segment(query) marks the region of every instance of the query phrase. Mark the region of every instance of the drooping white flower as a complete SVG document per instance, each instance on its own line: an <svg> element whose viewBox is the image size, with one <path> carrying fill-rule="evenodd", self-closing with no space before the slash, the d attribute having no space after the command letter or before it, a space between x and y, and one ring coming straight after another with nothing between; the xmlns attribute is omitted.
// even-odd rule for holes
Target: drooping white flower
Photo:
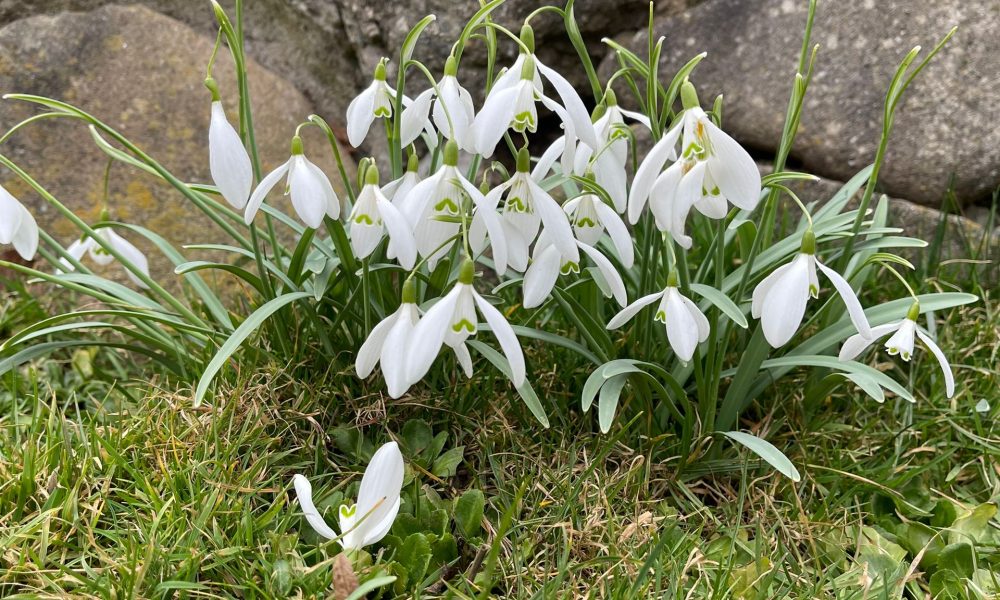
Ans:
<svg viewBox="0 0 1000 600"><path fill-rule="evenodd" d="M417 250L422 257L426 258L432 270L439 258L448 252L452 244L447 241L459 233L466 199L470 200L488 233L496 270L501 276L507 269L507 247L503 230L499 217L494 210L484 210L486 200L482 193L457 169L458 147L454 140L449 140L445 145L443 163L437 172L417 184L402 201L403 210L413 229Z"/></svg>
<svg viewBox="0 0 1000 600"><path fill-rule="evenodd" d="M706 340L710 332L708 320L694 302L682 295L676 286L676 277L671 275L671 280L663 291L641 297L618 313L607 325L608 330L617 329L633 318L642 308L659 300L660 303L653 319L664 324L670 346L679 359L685 363L690 361L698 344Z"/></svg>
<svg viewBox="0 0 1000 600"><path fill-rule="evenodd" d="M791 339L801 323L809 296L817 299L819 291L817 268L828 278L844 302L852 322L863 337L871 338L872 331L859 300L852 287L840 274L819 262L815 255L815 237L811 229L806 231L801 250L790 263L780 266L757 285L752 294L752 316L760 319L765 338L772 347L781 347Z"/></svg>
<svg viewBox="0 0 1000 600"><path fill-rule="evenodd" d="M22 258L26 260L32 260L37 250L39 238L39 232L37 224L34 218L26 208L4 188L0 185L0 245L11 244Z"/></svg>
<svg viewBox="0 0 1000 600"><path fill-rule="evenodd" d="M692 206L711 218L724 218L728 208L727 201L742 209L753 210L759 200L761 188L760 174L752 158L739 144L714 124L702 109L695 105L685 110L679 120L650 151L637 169L628 198L628 214L630 223L636 223L647 201L660 229L669 232L683 247L690 247L691 239L684 234L684 221ZM666 161L677 161L666 170L662 171ZM682 143L679 159L676 151L677 142Z"/></svg>
<svg viewBox="0 0 1000 600"><path fill-rule="evenodd" d="M356 370L359 378L367 378L377 363L380 367L391 398L400 398L414 382L410 380L407 373L407 359L409 352L411 336L416 325L419 321L419 310L415 302L416 298L413 280L407 280L404 285L401 305L395 312L384 319L375 326L358 352L356 363ZM463 370L468 377L472 377L472 358L463 340L452 347Z"/></svg>
<svg viewBox="0 0 1000 600"><path fill-rule="evenodd" d="M631 268L634 262L634 251L631 235L621 217L595 194L585 193L566 203L563 208L569 217L576 237L579 241L595 247L605 232L609 235L623 267L627 269Z"/></svg>
<svg viewBox="0 0 1000 600"><path fill-rule="evenodd" d="M515 259L522 256L526 261L528 248L538 235L542 224L561 254L573 262L579 262L579 254L569 219L556 200L537 183L529 171L530 157L527 149L523 148L518 152L516 172L514 176L492 189L484 198L486 210L479 211L476 216L494 214L502 198L503 202L500 211L508 241L509 254L512 258L511 263L516 269L520 261ZM470 238L474 249L476 249L486 223L481 223L474 219L470 231Z"/></svg>
<svg viewBox="0 0 1000 600"><path fill-rule="evenodd" d="M358 196L349 219L352 249L357 258L368 258L388 232L389 239L388 255L397 259L400 265L407 270L412 269L415 263L417 250L413 236L406 218L384 195L378 185L378 171L374 164L369 167L365 174L366 182Z"/></svg>
<svg viewBox="0 0 1000 600"><path fill-rule="evenodd" d="M403 203L412 189L422 180L418 171L419 163L415 154L411 153L409 156L407 169L402 176L388 183L382 187L382 191L385 196L392 201L393 205L398 209L403 210Z"/></svg>
<svg viewBox="0 0 1000 600"><path fill-rule="evenodd" d="M411 334L408 352L407 369L408 379L413 382L419 381L428 372L443 344L447 343L450 347L455 348L477 333L479 320L477 309L490 327L510 365L512 382L516 386L523 385L525 378L525 365L523 353L515 333L503 314L477 293L473 286L474 268L472 261L467 259L461 267L458 280L453 289L430 308L416 326Z"/></svg>
<svg viewBox="0 0 1000 600"><path fill-rule="evenodd" d="M357 550L380 541L389 531L400 509L400 495L404 474L403 459L396 442L389 442L380 447L372 457L361 480L357 503L352 505L343 504L338 509L340 536L327 524L313 503L311 483L301 474L294 475L293 482L299 504L309 525L321 536L328 539L337 539L345 550Z"/></svg>
<svg viewBox="0 0 1000 600"><path fill-rule="evenodd" d="M522 305L526 308L533 308L541 305L549 296L559 276L580 272L579 259L575 260L563 254L549 238L546 231L542 231L534 250L533 261L525 272L523 283L524 300ZM592 246L579 241L574 242L593 262L610 288L611 295L623 307L627 302L626 289L622 278L608 259L598 250Z"/></svg>
<svg viewBox="0 0 1000 600"><path fill-rule="evenodd" d="M97 235L108 245L121 255L141 272L148 277L149 273L148 261L146 257L137 247L108 227L96 228ZM66 252L78 262L87 254L97 265L106 266L112 263L115 259L95 238L88 236L73 242L66 248ZM149 289L148 285L129 269L125 268L126 274L133 283L144 289ZM59 271L69 272L74 270L74 264L65 258L61 258Z"/></svg>
<svg viewBox="0 0 1000 600"><path fill-rule="evenodd" d="M250 195L253 184L253 170L250 158L238 133L228 121L214 82L211 78L206 82L213 96L209 129L209 148L210 170L214 183L226 201L234 208L239 210L244 208Z"/></svg>
<svg viewBox="0 0 1000 600"><path fill-rule="evenodd" d="M266 196L278 183L282 178L287 176L286 194L290 195L293 207L301 220L307 226L315 229L321 226L326 215L335 220L340 216L340 202L329 180L322 170L304 156L301 138L295 135L291 145L291 158L262 179L251 196L245 210L245 221L248 225L252 223Z"/></svg>
<svg viewBox="0 0 1000 600"><path fill-rule="evenodd" d="M397 92L387 84L385 65L387 61L383 58L376 67L372 83L350 102L347 111L347 131L349 143L354 147L359 147L366 137L375 119L380 118L391 119ZM400 125L400 141L402 146L407 146L417 139L422 131L427 131L429 143L433 146L434 133L426 116L431 102L431 97L423 94L415 100L403 95L402 102L404 109Z"/></svg>
<svg viewBox="0 0 1000 600"><path fill-rule="evenodd" d="M519 132L535 132L538 124L537 101L559 116L562 121L567 141L564 150L564 160L569 165L574 164L571 151L575 149L575 140L579 139L589 144L598 144L586 110L580 101L579 108L583 113L583 124L579 123L569 110L544 94L534 80L537 64L534 58L521 56L515 64L521 77L512 84L501 87L500 80L487 98L473 125L475 149L486 158L491 157L497 144L509 128ZM501 81L511 73L501 76Z"/></svg>
<svg viewBox="0 0 1000 600"><path fill-rule="evenodd" d="M923 342L939 363L945 379L946 394L949 399L955 395L955 385L954 376L948 359L940 348L931 337L918 327L916 320L919 315L919 304L914 302L905 318L900 321L872 327L870 336L854 335L847 339L841 349L839 356L840 361L853 360L881 337L892 334L884 345L889 355L897 355L907 362L912 358L915 336Z"/></svg>
<svg viewBox="0 0 1000 600"><path fill-rule="evenodd" d="M591 148L599 148L599 143L589 113L575 88L560 74L540 61L534 53L534 35L530 26L526 25L521 29L521 41L524 46L513 64L501 74L491 89L481 113L486 112L486 104L502 105L495 101L495 97L521 86L521 81L527 77L541 99L546 98L543 84L548 83L555 91L562 103L549 102L563 110L556 110L546 102L547 107L560 115L568 132L572 128L576 137ZM516 98L516 95L507 94L504 98ZM481 120L477 116L477 129ZM495 143L489 147L491 154ZM512 115L518 115L520 111L515 111ZM506 125L500 132L506 130Z"/></svg>
<svg viewBox="0 0 1000 600"><path fill-rule="evenodd" d="M447 140L455 140L463 151L474 153L475 148L472 132L475 115L475 111L471 95L457 80L457 64L453 56L449 56L445 66L444 75L437 83L437 90L431 88L421 93L404 112L403 119L426 124L433 99L432 121L434 126Z"/></svg>
<svg viewBox="0 0 1000 600"><path fill-rule="evenodd" d="M609 88L605 95L604 102L605 110L594 122L594 128L598 138L599 147L610 145L610 151L623 166L628 159L629 135L625 132L628 128L625 122L626 117L643 125L647 130L651 128L649 118L640 113L623 109L618 105L615 93ZM581 148L578 157L583 156L582 160L589 160L590 149Z"/></svg>

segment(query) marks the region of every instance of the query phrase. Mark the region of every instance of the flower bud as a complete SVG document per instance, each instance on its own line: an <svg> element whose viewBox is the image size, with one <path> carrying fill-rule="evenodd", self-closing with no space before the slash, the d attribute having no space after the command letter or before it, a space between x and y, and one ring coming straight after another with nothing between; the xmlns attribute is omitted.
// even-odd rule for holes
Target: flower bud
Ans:
<svg viewBox="0 0 1000 600"><path fill-rule="evenodd" d="M700 102L698 98L697 92L693 84L688 80L686 78L681 87L681 93L682 105L685 110L700 107Z"/></svg>

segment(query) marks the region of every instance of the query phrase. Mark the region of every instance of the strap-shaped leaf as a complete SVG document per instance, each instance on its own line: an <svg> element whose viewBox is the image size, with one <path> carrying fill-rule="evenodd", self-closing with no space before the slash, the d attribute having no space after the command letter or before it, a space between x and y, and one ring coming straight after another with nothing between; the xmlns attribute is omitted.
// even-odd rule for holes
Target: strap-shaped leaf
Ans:
<svg viewBox="0 0 1000 600"><path fill-rule="evenodd" d="M779 450L769 442L753 435L738 431L731 431L722 433L730 439L742 445L752 451L782 474L790 478L794 482L799 482L801 477L798 471L789 459Z"/></svg>

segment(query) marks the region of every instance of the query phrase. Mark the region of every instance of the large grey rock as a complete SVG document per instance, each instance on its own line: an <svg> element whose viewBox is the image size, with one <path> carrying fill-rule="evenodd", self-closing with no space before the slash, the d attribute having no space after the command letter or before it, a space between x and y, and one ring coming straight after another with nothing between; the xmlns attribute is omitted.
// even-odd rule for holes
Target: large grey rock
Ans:
<svg viewBox="0 0 1000 600"><path fill-rule="evenodd" d="M932 206L939 206L953 176L956 194L962 202L983 201L1000 182L1000 129L993 125L1000 120L1000 2L872 0L820 2L812 41L820 45L814 80L809 91L793 156L809 171L843 180L873 160L881 127L883 98L897 64L915 44L930 49L954 24L960 26L957 34L912 85L900 107L880 183L888 194ZM725 126L742 142L766 155L774 151L779 141L790 85L796 69L808 2L787 0L709 0L678 15L658 18L657 32L668 38L661 71L665 77L698 52L709 52L692 77L706 103L718 94L725 93ZM640 31L624 41L635 49L645 49L645 31Z"/></svg>
<svg viewBox="0 0 1000 600"><path fill-rule="evenodd" d="M63 13L54 17L38 16L17 21L0 29L0 90L48 96L75 104L116 128L184 181L209 182L207 143L210 98L202 83L213 42L178 21L142 7L109 6L87 13ZM86 221L97 221L104 199L103 176L108 157L95 146L83 122L63 119L39 121L20 130L0 149ZM219 233L194 205L158 178L119 163L111 169L108 203L112 219L145 226L177 244L220 242ZM264 169L270 169L287 160L289 141L297 124L314 110L310 102L288 82L250 60L257 139ZM0 171L0 183L29 206L42 228L66 245L80 233L10 171ZM314 127L305 130L306 152L339 184L326 138ZM232 121L236 118L235 77L231 63L219 60L215 71ZM38 111L37 107L23 102L0 101L0 126L4 130ZM135 234L126 236L149 253L156 275L172 281L170 264Z"/></svg>

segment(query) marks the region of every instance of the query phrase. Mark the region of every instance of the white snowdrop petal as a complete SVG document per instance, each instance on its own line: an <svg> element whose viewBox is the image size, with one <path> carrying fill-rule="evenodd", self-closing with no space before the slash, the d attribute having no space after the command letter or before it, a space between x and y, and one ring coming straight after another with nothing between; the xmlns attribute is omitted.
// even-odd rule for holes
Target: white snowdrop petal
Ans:
<svg viewBox="0 0 1000 600"><path fill-rule="evenodd" d="M149 272L148 261L145 255L135 246L130 242L122 237L110 228L105 228L104 233L109 244L141 273L147 277L149 276ZM138 286L144 289L148 289L150 287L130 269L125 269L128 277Z"/></svg>
<svg viewBox="0 0 1000 600"><path fill-rule="evenodd" d="M628 219L631 224L637 223L643 208L653 189L654 184L660 176L664 164L669 160L675 157L675 148L682 129L682 121L676 125L654 145L640 164L633 178L628 198Z"/></svg>
<svg viewBox="0 0 1000 600"><path fill-rule="evenodd" d="M639 298L615 315L608 323L606 328L610 330L617 329L633 318L641 309L651 304L660 300L663 296L663 292L657 292Z"/></svg>
<svg viewBox="0 0 1000 600"><path fill-rule="evenodd" d="M553 86L561 100L572 123L578 138L590 147L595 149L600 146L590 118L590 115L574 87L558 72L540 62L535 58L535 65L545 79Z"/></svg>
<svg viewBox="0 0 1000 600"><path fill-rule="evenodd" d="M515 99L518 93L518 87L511 87L500 91L490 96L476 117L473 127L474 133L475 149L487 159L492 155L497 144L509 126L514 114Z"/></svg>
<svg viewBox="0 0 1000 600"><path fill-rule="evenodd" d="M713 180L726 198L736 206L745 210L753 210L759 201L761 189L761 178L755 162L745 149L708 119L701 120L705 127L714 153L709 159L709 168Z"/></svg>
<svg viewBox="0 0 1000 600"><path fill-rule="evenodd" d="M451 321L462 285L458 284L427 311L415 327L411 337L411 345L407 363L407 379L411 382L419 381L427 373L437 356L451 325Z"/></svg>
<svg viewBox="0 0 1000 600"><path fill-rule="evenodd" d="M408 270L412 269L416 261L417 250L413 235L405 218L383 195L377 193L376 200L378 209L393 246L398 262L403 268Z"/></svg>
<svg viewBox="0 0 1000 600"><path fill-rule="evenodd" d="M322 183L304 161L301 155L292 159L297 161L291 168L289 174L289 188L292 204L298 216L306 226L315 229L321 226L327 211L327 194Z"/></svg>
<svg viewBox="0 0 1000 600"><path fill-rule="evenodd" d="M375 325L367 338L359 350L356 359L356 372L359 378L367 378L378 363L386 337L395 323L400 317L400 309L385 318Z"/></svg>
<svg viewBox="0 0 1000 600"><path fill-rule="evenodd" d="M410 145L421 133L426 127L428 123L428 117L434 92L434 88L429 88L417 96L403 111L401 119L400 132L400 142L403 147Z"/></svg>
<svg viewBox="0 0 1000 600"><path fill-rule="evenodd" d="M525 272L523 282L523 306L530 309L541 305L544 300L549 296L558 278L560 267L560 253L554 246L550 245L539 252L534 261L530 264Z"/></svg>
<svg viewBox="0 0 1000 600"><path fill-rule="evenodd" d="M955 393L955 382L953 373L950 364L945 355L933 339L922 331L917 328L916 334L938 361L944 375L946 387L946 394L948 398L952 398Z"/></svg>
<svg viewBox="0 0 1000 600"><path fill-rule="evenodd" d="M815 264L827 277L831 282L845 303L850 318L860 334L864 337L868 338L872 338L872 331L861 304L851 285L837 272L827 267L817 260L814 260Z"/></svg>
<svg viewBox="0 0 1000 600"><path fill-rule="evenodd" d="M212 102L209 132L209 148L210 170L213 181L226 201L235 209L241 210L245 207L253 186L253 171L250 158L237 132L227 119L221 101Z"/></svg>
<svg viewBox="0 0 1000 600"><path fill-rule="evenodd" d="M843 344L839 353L839 360L844 361L853 360L865 350L880 338L898 329L902 322L898 321L893 323L872 327L870 339L858 333L850 336Z"/></svg>
<svg viewBox="0 0 1000 600"><path fill-rule="evenodd" d="M303 475L297 474L293 476L293 482L297 498L302 511L305 516L308 523L319 535L327 539L333 539L337 537L337 533L331 528L326 523L313 503L311 483Z"/></svg>
<svg viewBox="0 0 1000 600"><path fill-rule="evenodd" d="M404 475L403 459L396 442L389 442L380 447L374 454L365 471L359 489L356 519L363 519L357 526L357 533L365 545L378 541L375 535L381 528L384 519L395 516L394 511L398 511L398 503Z"/></svg>
<svg viewBox="0 0 1000 600"><path fill-rule="evenodd" d="M630 270L634 263L634 249L631 235L622 219L613 209L602 202L594 202L595 209L613 244L623 267Z"/></svg>
<svg viewBox="0 0 1000 600"><path fill-rule="evenodd" d="M251 196L246 206L244 218L247 225L253 222L255 216L267 195L288 171L290 169L294 156L264 177L258 185Z"/></svg>
<svg viewBox="0 0 1000 600"><path fill-rule="evenodd" d="M22 216L20 224L16 230L11 243L20 256L26 260L32 260L36 254L39 242L39 229L37 223L32 215L26 208L22 208Z"/></svg>
<svg viewBox="0 0 1000 600"><path fill-rule="evenodd" d="M606 257L596 249L586 244L578 243L580 248L595 264L604 278L610 286L613 296L620 306L624 307L627 303L627 294L625 286L621 276Z"/></svg>
<svg viewBox="0 0 1000 600"><path fill-rule="evenodd" d="M686 363L690 361L697 346L699 334L697 325L691 316L681 299L680 295L675 288L668 288L665 299L665 324L667 336L671 347L679 359Z"/></svg>
<svg viewBox="0 0 1000 600"><path fill-rule="evenodd" d="M352 100L348 107L346 116L347 120L347 131L349 143L356 148L362 143L367 135L374 118L374 112L375 96L377 92L377 81L373 81L368 87Z"/></svg>
<svg viewBox="0 0 1000 600"><path fill-rule="evenodd" d="M500 312L472 289L473 296L479 311L489 325L501 347L503 353L507 359L511 370L511 380L515 387L519 387L525 382L526 370L523 352L512 327Z"/></svg>
<svg viewBox="0 0 1000 600"><path fill-rule="evenodd" d="M799 255L795 260L792 267L783 273L781 278L774 282L763 301L760 317L761 324L766 339L773 348L781 347L791 339L801 323L809 296L808 267L804 255Z"/></svg>

